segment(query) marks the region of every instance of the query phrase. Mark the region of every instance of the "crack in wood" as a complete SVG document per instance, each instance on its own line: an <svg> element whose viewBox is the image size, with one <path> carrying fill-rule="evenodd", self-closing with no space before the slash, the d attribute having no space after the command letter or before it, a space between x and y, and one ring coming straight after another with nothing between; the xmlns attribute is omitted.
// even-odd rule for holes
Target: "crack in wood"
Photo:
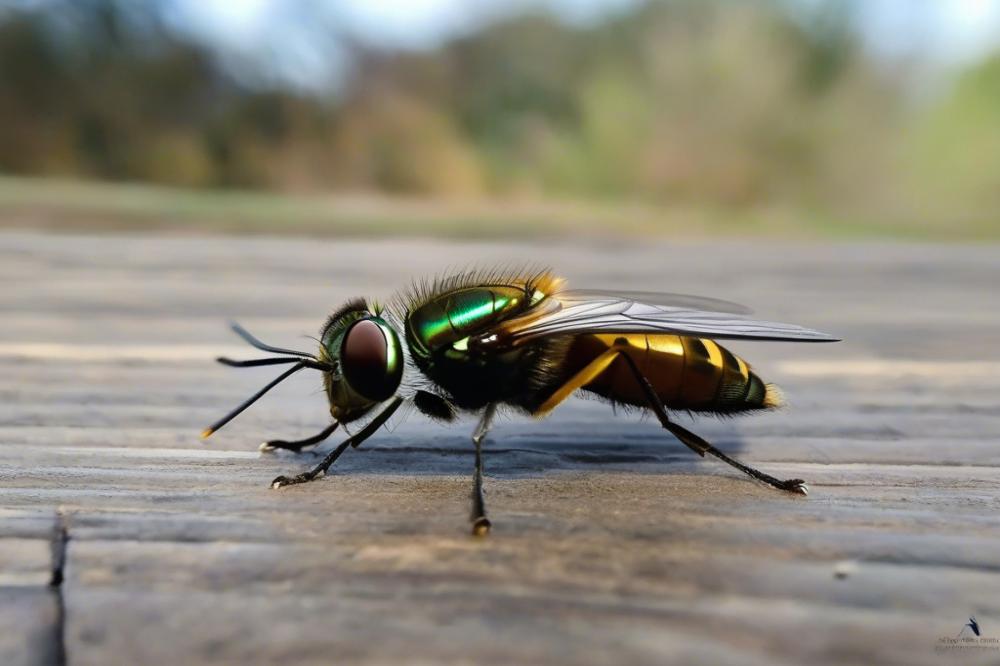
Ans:
<svg viewBox="0 0 1000 666"><path fill-rule="evenodd" d="M68 545L70 540L67 515L63 509L58 509L52 537L52 573L49 586L54 595L56 604L56 616L53 639L54 643L52 662L55 666L63 666L67 665L66 642L66 615L64 595L65 569Z"/></svg>

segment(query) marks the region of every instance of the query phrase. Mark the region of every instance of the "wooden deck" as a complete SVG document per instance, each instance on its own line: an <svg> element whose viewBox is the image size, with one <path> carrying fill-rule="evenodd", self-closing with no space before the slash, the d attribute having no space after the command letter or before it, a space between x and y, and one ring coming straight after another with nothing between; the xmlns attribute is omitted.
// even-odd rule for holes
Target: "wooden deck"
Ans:
<svg viewBox="0 0 1000 666"><path fill-rule="evenodd" d="M505 246L450 243L205 237L44 235L6 231L0 242L0 664L257 664L438 663L998 664L1000 657L986 642L945 644L975 614L985 637L1000 638L1000 248L892 245L757 245L739 242ZM233 318L273 344L307 345L328 311L350 295L386 296L409 279L451 266L512 259L548 262L581 286L699 292L748 303L763 317L800 323L843 335L841 345L738 344L764 378L782 385L791 405L780 413L730 420L682 421L720 447L779 476L808 479L810 497L788 497L749 481L717 463L697 459L649 420L618 414L599 403L575 399L547 420L503 419L487 442L487 494L495 532L484 541L470 538L466 521L472 464L471 419L451 428L429 424L415 412L340 460L329 478L276 492L267 485L277 474L303 470L314 458L257 453L262 439L308 435L325 424L325 403L314 374L288 381L205 444L198 432L277 373L267 369L233 370L211 363L217 353L251 356L225 328Z"/></svg>

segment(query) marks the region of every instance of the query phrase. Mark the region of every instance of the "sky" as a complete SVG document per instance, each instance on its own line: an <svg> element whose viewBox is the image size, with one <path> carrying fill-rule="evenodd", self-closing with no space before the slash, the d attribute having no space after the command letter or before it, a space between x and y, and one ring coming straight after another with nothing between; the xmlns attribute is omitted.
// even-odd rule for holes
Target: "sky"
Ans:
<svg viewBox="0 0 1000 666"><path fill-rule="evenodd" d="M959 64L982 57L986 52L1000 48L1000 0L867 0L861 0L859 6L862 10L862 28L870 47L877 52L892 56L925 52L928 56L950 63Z"/></svg>
<svg viewBox="0 0 1000 666"><path fill-rule="evenodd" d="M585 23L636 4L640 0L507 0L495 3L473 0L166 0L172 24L218 46L230 58L268 61L274 67L274 75L309 88L337 80L339 57L336 41L330 39L331 30L367 44L393 48L417 49L431 47L500 15L526 9L546 9L567 21ZM964 64L1000 47L1000 0L842 0L853 3L858 10L861 32L871 51L887 58L912 58L946 67ZM806 7L821 0L785 0Z"/></svg>
<svg viewBox="0 0 1000 666"><path fill-rule="evenodd" d="M290 12L308 12L335 22L352 34L374 44L407 48L431 47L449 37L466 31L494 17L541 7L571 21L593 20L611 12L637 4L637 0L508 0L491 6L481 0L407 0L394 2L385 0L317 0L296 3L284 0L172 0L179 16L197 29L225 40L239 42L265 35Z"/></svg>

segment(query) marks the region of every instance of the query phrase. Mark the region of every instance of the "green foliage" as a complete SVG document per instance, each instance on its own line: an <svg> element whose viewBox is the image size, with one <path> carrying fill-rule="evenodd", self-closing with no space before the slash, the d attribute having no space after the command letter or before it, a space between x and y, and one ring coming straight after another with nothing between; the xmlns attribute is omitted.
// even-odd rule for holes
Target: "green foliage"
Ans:
<svg viewBox="0 0 1000 666"><path fill-rule="evenodd" d="M446 197L526 196L757 209L779 206L822 211L831 218L883 219L910 225L927 211L995 224L988 214L1000 201L1000 56L967 71L944 95L915 110L904 89L859 46L848 2L820 2L804 19L781 1L679 0L652 2L589 27L570 27L545 14L525 15L489 25L431 51L395 53L355 49L353 75L345 86L320 94L239 84L208 47L164 26L155 5L107 0L61 0L0 12L0 170L11 173L137 180L194 187L267 188L288 191L366 191Z"/></svg>
<svg viewBox="0 0 1000 666"><path fill-rule="evenodd" d="M911 148L911 161L916 182L915 189L921 193L923 205L967 215L990 217L994 223L1000 223L1000 214L995 213L1000 207L1000 54L966 71L940 103L932 107L918 121Z"/></svg>

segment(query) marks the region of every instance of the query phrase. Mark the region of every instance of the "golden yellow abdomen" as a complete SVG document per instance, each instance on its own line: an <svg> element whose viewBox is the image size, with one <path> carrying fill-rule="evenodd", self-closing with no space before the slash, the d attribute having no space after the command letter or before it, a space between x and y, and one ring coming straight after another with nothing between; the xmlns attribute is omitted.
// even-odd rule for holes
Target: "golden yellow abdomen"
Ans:
<svg viewBox="0 0 1000 666"><path fill-rule="evenodd" d="M660 334L601 334L581 336L574 340L566 357L569 368L580 368L615 345L632 359L651 384L665 406L672 409L726 413L773 407L778 405L777 393L766 386L744 361L710 339ZM647 406L642 392L626 361L618 358L594 380L585 385L584 389L618 402L643 407Z"/></svg>

